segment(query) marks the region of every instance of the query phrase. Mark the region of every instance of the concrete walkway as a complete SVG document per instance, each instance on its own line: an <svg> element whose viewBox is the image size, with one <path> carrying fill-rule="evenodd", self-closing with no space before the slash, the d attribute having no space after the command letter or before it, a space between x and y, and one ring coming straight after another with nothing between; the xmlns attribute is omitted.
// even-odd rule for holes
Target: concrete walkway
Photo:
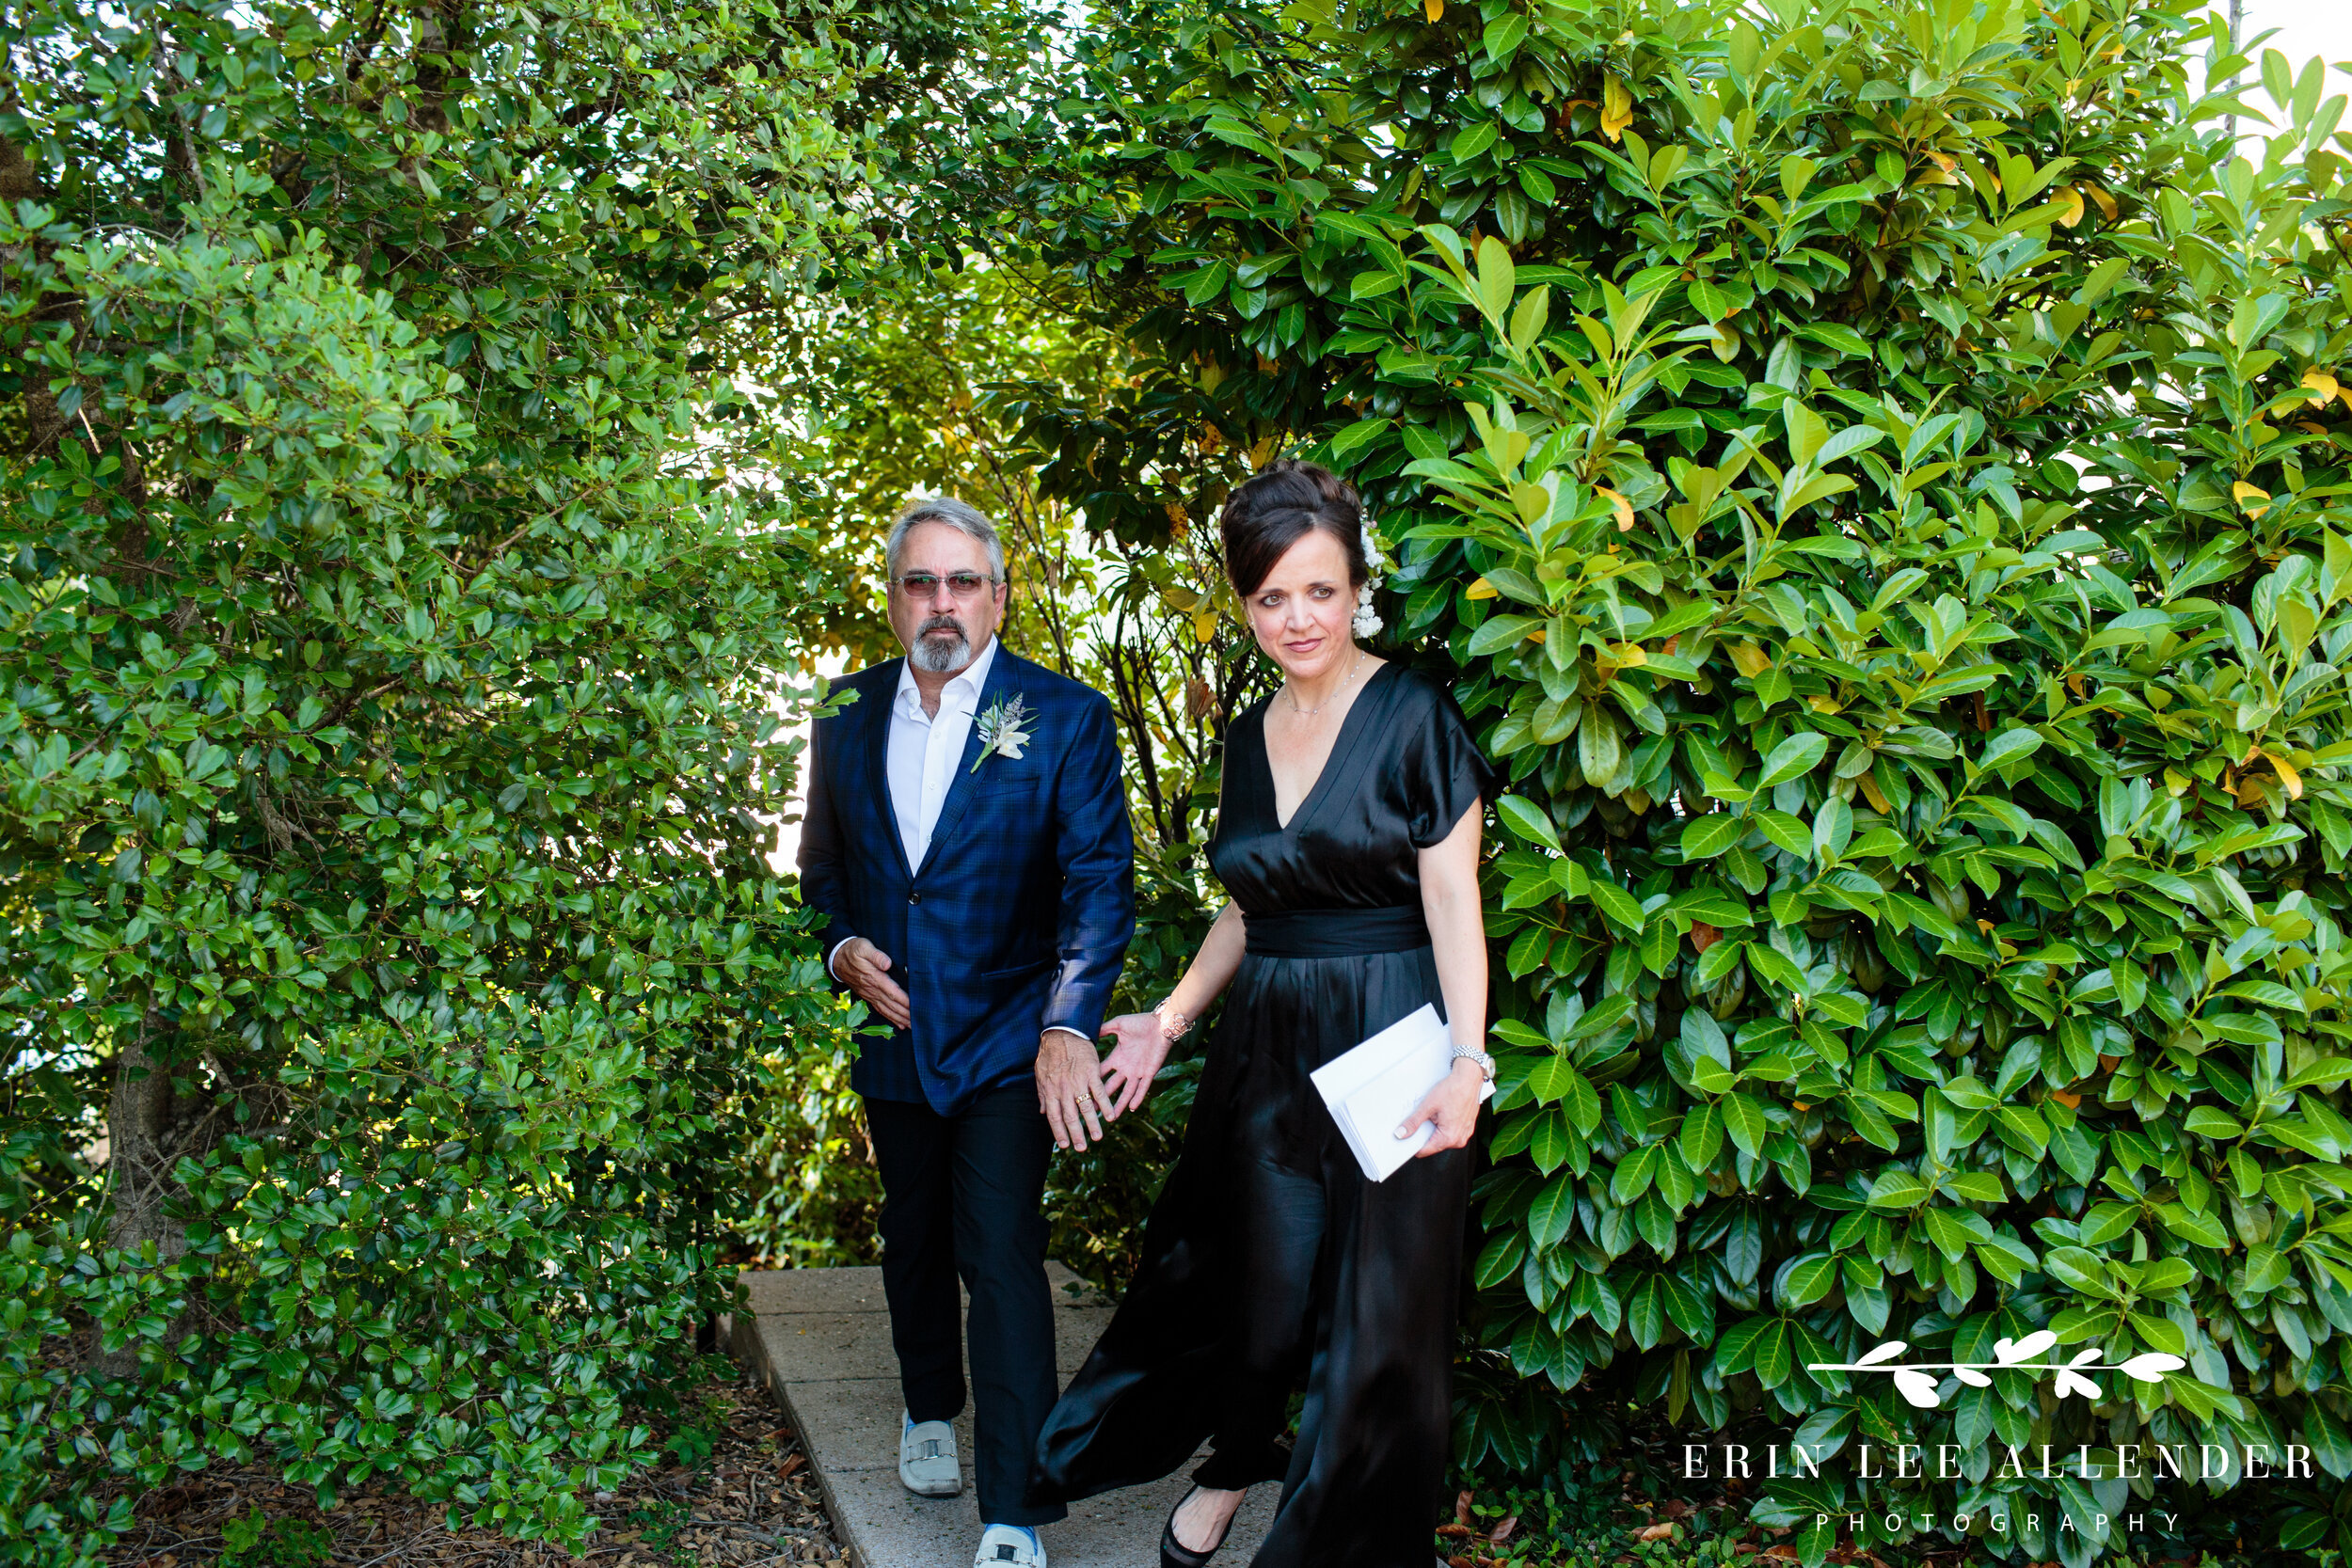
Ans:
<svg viewBox="0 0 2352 1568"><path fill-rule="evenodd" d="M972 1488L972 1418L969 1408L957 1422L966 1489L955 1498L922 1498L906 1492L897 1476L897 1446L902 1405L879 1268L745 1272L749 1312L737 1314L732 1330L736 1355L762 1377L786 1409L811 1457L835 1531L859 1568L968 1568L980 1528ZM1157 1544L1165 1518L1188 1487L1186 1469L1161 1481L1073 1504L1069 1519L1041 1530L1053 1568L1158 1568ZM1110 1306L1058 1262L1047 1266L1056 1300L1057 1370L1065 1381L1080 1365L1110 1318ZM1279 1486L1254 1488L1216 1560L1217 1568L1247 1565L1270 1522Z"/></svg>

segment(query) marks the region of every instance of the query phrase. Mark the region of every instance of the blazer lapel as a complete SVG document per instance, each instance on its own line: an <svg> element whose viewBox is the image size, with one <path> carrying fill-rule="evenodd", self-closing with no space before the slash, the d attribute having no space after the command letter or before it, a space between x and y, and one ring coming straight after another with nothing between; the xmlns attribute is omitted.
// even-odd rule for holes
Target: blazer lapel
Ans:
<svg viewBox="0 0 2352 1568"><path fill-rule="evenodd" d="M888 768L888 743L893 712L903 659L889 661L884 667L890 673L877 682L878 698L862 698L859 705L869 710L864 717L864 740L866 770L869 785L866 793L878 815L882 835L886 839L904 877L912 881L914 869L907 864L904 842L896 816Z"/></svg>
<svg viewBox="0 0 2352 1568"><path fill-rule="evenodd" d="M1009 696L1013 685L1015 660L1000 641L974 711L971 728L955 775L926 849L923 867L929 867L967 810L976 792L975 765L980 751L979 720L998 699Z"/></svg>

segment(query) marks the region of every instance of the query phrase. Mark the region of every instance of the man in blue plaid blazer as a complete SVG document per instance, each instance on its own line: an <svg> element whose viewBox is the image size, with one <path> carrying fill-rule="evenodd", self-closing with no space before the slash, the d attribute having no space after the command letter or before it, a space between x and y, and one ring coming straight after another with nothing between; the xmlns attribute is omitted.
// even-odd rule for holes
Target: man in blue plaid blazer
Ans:
<svg viewBox="0 0 2352 1568"><path fill-rule="evenodd" d="M895 1030L863 1043L851 1083L864 1098L883 1188L883 1275L905 1399L900 1445L901 1481L921 1496L956 1495L962 1483L952 1422L965 1403L957 1278L969 1290L977 1501L984 1530L977 1563L1045 1568L1035 1527L1065 1516L1066 1508L1024 1506L1029 1454L1057 1391L1041 1196L1051 1146L1084 1148L1109 1114L1094 1043L1134 927L1133 847L1110 706L1100 693L1008 652L994 639L1009 594L1001 546L990 522L961 502L937 498L911 505L889 534L890 621L909 654L845 678L857 699L815 723L800 855L803 898L828 916L828 970Z"/></svg>

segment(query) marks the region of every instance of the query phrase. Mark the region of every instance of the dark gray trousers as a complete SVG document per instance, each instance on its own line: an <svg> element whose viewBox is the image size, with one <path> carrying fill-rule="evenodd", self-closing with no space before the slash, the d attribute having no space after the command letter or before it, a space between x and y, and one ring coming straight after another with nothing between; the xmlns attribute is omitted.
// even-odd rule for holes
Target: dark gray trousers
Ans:
<svg viewBox="0 0 2352 1568"><path fill-rule="evenodd" d="M867 1099L866 1108L884 1193L880 1227L884 1247L882 1272L907 1411L915 1421L954 1419L967 1402L957 1279L970 1294L968 1333L975 1415L974 1467L981 1522L1039 1526L1067 1517L1064 1505L1025 1506L1024 1495L1036 1438L1057 1396L1052 1306L1043 1267L1047 1237L1041 1198L1053 1139L1029 1079L991 1090L956 1117L942 1116L928 1104Z"/></svg>

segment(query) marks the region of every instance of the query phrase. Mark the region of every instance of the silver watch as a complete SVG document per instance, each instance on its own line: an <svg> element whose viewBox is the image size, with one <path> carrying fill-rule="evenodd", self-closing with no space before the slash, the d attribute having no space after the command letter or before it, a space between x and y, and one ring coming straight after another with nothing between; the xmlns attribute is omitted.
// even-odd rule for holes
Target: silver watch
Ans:
<svg viewBox="0 0 2352 1568"><path fill-rule="evenodd" d="M1496 1067L1495 1058L1489 1053L1477 1048L1454 1043L1451 1047L1449 1068L1452 1060L1466 1059L1473 1061L1480 1069L1486 1082L1491 1084L1495 1080Z"/></svg>

